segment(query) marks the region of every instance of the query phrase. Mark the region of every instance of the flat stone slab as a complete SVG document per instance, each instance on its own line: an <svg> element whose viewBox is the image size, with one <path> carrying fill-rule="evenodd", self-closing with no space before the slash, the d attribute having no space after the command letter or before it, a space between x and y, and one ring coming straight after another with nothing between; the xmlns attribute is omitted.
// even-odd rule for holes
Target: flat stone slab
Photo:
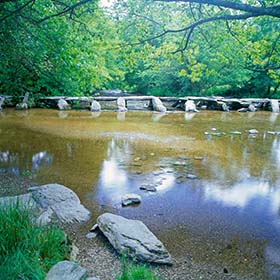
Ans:
<svg viewBox="0 0 280 280"><path fill-rule="evenodd" d="M170 255L161 242L157 238L147 227L142 221L136 220L127 219L123 217L109 213L105 213L98 217L97 222L99 228L108 239L112 246L116 249L118 253L123 254L127 254L131 257L143 261L161 264L172 264L172 260Z"/></svg>
<svg viewBox="0 0 280 280"><path fill-rule="evenodd" d="M52 267L48 273L45 279L46 280L73 280L85 280L87 276L87 272L86 269L73 262L69 261L61 261Z"/></svg>
<svg viewBox="0 0 280 280"><path fill-rule="evenodd" d="M56 184L49 184L40 186L37 187L33 187L29 189L32 193L33 198L41 208L50 213L53 212L61 222L66 223L80 222L84 222L88 220L91 215L89 211L82 205L77 195L70 189L62 185Z"/></svg>

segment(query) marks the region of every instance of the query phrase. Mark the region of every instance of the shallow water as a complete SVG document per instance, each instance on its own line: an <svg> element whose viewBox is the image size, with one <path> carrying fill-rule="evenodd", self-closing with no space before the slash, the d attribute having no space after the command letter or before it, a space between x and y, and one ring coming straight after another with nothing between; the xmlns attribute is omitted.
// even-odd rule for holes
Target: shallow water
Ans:
<svg viewBox="0 0 280 280"><path fill-rule="evenodd" d="M39 184L55 182L68 186L78 194L81 200L93 213L92 224L98 215L107 211L142 220L164 243L172 255L177 259L190 258L197 262L217 264L230 272L250 276L256 279L280 279L279 267L280 257L280 136L267 133L280 131L280 118L277 114L265 112L247 113L226 113L207 111L196 113L176 113L164 114L148 112L130 112L126 113L104 112L100 114L76 111L63 112L35 109L24 112L5 110L0 114L0 173L6 172L30 177ZM139 206L122 208L120 201L122 194L135 193L142 195L142 202ZM143 184L156 186L157 192L148 192L138 189ZM252 136L247 132L251 129L257 129L260 133ZM188 178L187 174L196 175L195 179ZM242 134L233 134L235 130Z"/></svg>

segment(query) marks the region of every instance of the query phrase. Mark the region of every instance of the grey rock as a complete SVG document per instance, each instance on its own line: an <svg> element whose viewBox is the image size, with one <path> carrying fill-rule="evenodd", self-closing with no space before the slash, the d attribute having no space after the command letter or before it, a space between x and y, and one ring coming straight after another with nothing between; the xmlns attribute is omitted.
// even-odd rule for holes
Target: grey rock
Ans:
<svg viewBox="0 0 280 280"><path fill-rule="evenodd" d="M16 105L16 110L27 110L28 108L28 107L27 103L19 103L17 104Z"/></svg>
<svg viewBox="0 0 280 280"><path fill-rule="evenodd" d="M96 237L98 234L95 232L91 232L87 234L86 235L87 240L88 239L92 239Z"/></svg>
<svg viewBox="0 0 280 280"><path fill-rule="evenodd" d="M28 92L26 92L23 99L22 103L28 103L30 93Z"/></svg>
<svg viewBox="0 0 280 280"><path fill-rule="evenodd" d="M45 279L46 280L83 280L87 277L87 273L86 269L73 262L69 261L61 261L52 267L48 273Z"/></svg>
<svg viewBox="0 0 280 280"><path fill-rule="evenodd" d="M145 190L151 192L156 192L157 190L155 186L154 185L150 185L144 184L140 186L140 190Z"/></svg>
<svg viewBox="0 0 280 280"><path fill-rule="evenodd" d="M144 261L162 264L171 264L172 262L171 257L167 251L164 246L156 237L147 227L143 222L136 220L132 220L124 218L120 216L109 213L105 213L98 217L97 222L100 229L107 238L114 248L116 249L118 253L123 254L127 253L130 257L135 258L141 261Z"/></svg>
<svg viewBox="0 0 280 280"><path fill-rule="evenodd" d="M61 110L67 110L71 109L70 103L69 105L66 100L62 99L59 99L58 103L57 104L57 105L60 111Z"/></svg>
<svg viewBox="0 0 280 280"><path fill-rule="evenodd" d="M101 111L101 105L95 100L93 100L90 107L90 111L93 112L97 112Z"/></svg>
<svg viewBox="0 0 280 280"><path fill-rule="evenodd" d="M279 113L279 101L275 99L271 99L270 102L272 112L277 113Z"/></svg>
<svg viewBox="0 0 280 280"><path fill-rule="evenodd" d="M100 278L94 277L88 277L90 278L86 278L86 280L100 280Z"/></svg>
<svg viewBox="0 0 280 280"><path fill-rule="evenodd" d="M4 97L0 97L0 112L2 109L2 107L4 103L5 99Z"/></svg>
<svg viewBox="0 0 280 280"><path fill-rule="evenodd" d="M221 102L221 106L223 111L228 112L230 111L228 106L225 102Z"/></svg>
<svg viewBox="0 0 280 280"><path fill-rule="evenodd" d="M251 104L248 106L248 110L251 112L255 112L256 111L256 107L252 104Z"/></svg>
<svg viewBox="0 0 280 280"><path fill-rule="evenodd" d="M152 99L153 110L155 111L162 112L166 112L167 109L166 108L162 103L162 101L157 97L152 97L151 101Z"/></svg>
<svg viewBox="0 0 280 280"><path fill-rule="evenodd" d="M90 232L93 232L97 230L98 228L98 224L94 224L90 230Z"/></svg>
<svg viewBox="0 0 280 280"><path fill-rule="evenodd" d="M241 108L237 111L240 112L248 112L248 109L246 108Z"/></svg>
<svg viewBox="0 0 280 280"><path fill-rule="evenodd" d="M259 132L259 131L255 129L251 129L247 132L249 132L249 134L258 134Z"/></svg>
<svg viewBox="0 0 280 280"><path fill-rule="evenodd" d="M127 195L123 195L121 199L122 200L122 204L123 206L127 206L133 204L137 204L141 203L141 197L139 195L135 194L125 194Z"/></svg>
<svg viewBox="0 0 280 280"><path fill-rule="evenodd" d="M187 174L186 177L188 179L198 179L198 177L196 175L192 174Z"/></svg>
<svg viewBox="0 0 280 280"><path fill-rule="evenodd" d="M126 101L124 97L119 97L117 100L118 111L121 112L127 112L126 103Z"/></svg>
<svg viewBox="0 0 280 280"><path fill-rule="evenodd" d="M73 191L66 187L62 185L56 184L48 184L37 187L33 187L29 189L32 191L32 196L33 198L41 208L46 210L50 208L59 220L64 223L83 222L88 220L91 216L89 211L81 204L79 199L77 195Z"/></svg>
<svg viewBox="0 0 280 280"><path fill-rule="evenodd" d="M199 112L197 109L195 104L193 100L187 100L185 103L185 112Z"/></svg>

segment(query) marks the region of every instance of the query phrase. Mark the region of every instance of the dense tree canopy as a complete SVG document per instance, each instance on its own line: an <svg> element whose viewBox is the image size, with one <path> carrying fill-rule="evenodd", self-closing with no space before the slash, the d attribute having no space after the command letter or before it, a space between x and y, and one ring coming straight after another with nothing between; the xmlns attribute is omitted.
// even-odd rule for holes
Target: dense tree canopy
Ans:
<svg viewBox="0 0 280 280"><path fill-rule="evenodd" d="M279 87L280 81L280 6L277 0L228 1L224 0L143 0L114 1L112 5L105 7L98 2L87 0L76 1L72 0L0 0L0 94L19 96L26 91L31 91L36 98L42 95L85 95L101 89L118 88L147 94L164 95L215 95L280 97Z"/></svg>

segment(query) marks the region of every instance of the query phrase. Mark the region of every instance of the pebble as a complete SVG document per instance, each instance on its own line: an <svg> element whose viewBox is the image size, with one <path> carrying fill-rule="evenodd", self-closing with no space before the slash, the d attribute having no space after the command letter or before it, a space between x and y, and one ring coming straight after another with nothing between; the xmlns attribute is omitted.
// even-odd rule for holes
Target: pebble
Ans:
<svg viewBox="0 0 280 280"><path fill-rule="evenodd" d="M239 135L243 134L239 131L234 131L230 132L232 134Z"/></svg>
<svg viewBox="0 0 280 280"><path fill-rule="evenodd" d="M95 238L97 235L97 233L93 232L91 232L87 234L86 237L86 238L91 239Z"/></svg>
<svg viewBox="0 0 280 280"><path fill-rule="evenodd" d="M187 174L186 177L188 179L198 179L198 177L196 175L192 174Z"/></svg>

